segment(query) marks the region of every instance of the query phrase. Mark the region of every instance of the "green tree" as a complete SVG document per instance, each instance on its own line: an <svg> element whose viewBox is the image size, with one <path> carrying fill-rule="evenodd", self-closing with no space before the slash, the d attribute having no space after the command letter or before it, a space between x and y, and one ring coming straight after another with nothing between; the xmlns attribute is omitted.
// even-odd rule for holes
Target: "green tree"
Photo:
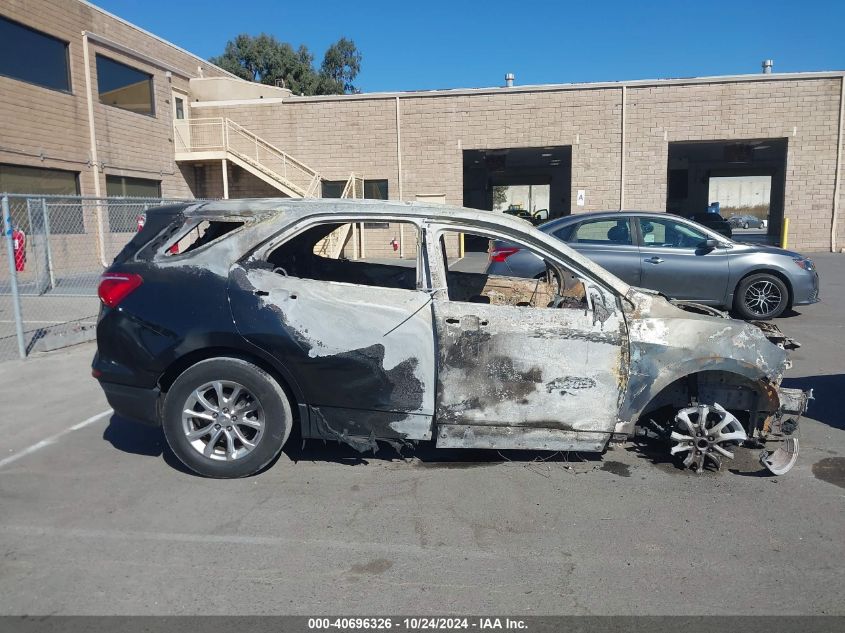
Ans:
<svg viewBox="0 0 845 633"><path fill-rule="evenodd" d="M353 42L342 36L338 41L330 46L325 53L321 68L321 74L325 81L329 82L330 86L336 89L338 93L354 93L359 91L352 83L360 71L362 56Z"/></svg>
<svg viewBox="0 0 845 633"><path fill-rule="evenodd" d="M211 58L210 62L244 79L269 85L276 85L281 79L285 86L296 94L314 95L319 94L340 94L356 91L353 82L360 70L361 55L352 41L342 37L327 50L319 71L314 67L314 56L304 44L296 49L271 35L263 33L257 36L242 34L227 42L223 55Z"/></svg>

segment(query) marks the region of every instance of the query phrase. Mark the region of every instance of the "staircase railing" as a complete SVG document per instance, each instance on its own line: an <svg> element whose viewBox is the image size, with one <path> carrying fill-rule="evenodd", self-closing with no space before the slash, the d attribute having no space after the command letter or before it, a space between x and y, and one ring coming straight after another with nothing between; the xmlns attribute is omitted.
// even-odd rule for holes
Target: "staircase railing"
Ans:
<svg viewBox="0 0 845 633"><path fill-rule="evenodd" d="M318 172L252 132L228 118L198 118L179 120L174 123L175 149L177 154L223 151L230 153L271 179L275 180L301 197L320 197L321 178Z"/></svg>
<svg viewBox="0 0 845 633"><path fill-rule="evenodd" d="M364 179L358 175L357 177L354 172L350 174L340 198L351 198L364 199Z"/></svg>
<svg viewBox="0 0 845 633"><path fill-rule="evenodd" d="M346 223L336 229L317 244L314 250L320 255L334 259L338 258L353 235L357 237L360 233L361 227L357 227L357 232L352 223ZM351 173L342 191L341 198L363 198L364 178Z"/></svg>

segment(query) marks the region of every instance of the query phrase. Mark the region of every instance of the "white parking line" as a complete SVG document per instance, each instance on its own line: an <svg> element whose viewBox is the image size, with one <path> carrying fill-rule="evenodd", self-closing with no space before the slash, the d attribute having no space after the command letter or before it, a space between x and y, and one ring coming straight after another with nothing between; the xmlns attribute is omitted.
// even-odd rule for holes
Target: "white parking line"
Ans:
<svg viewBox="0 0 845 633"><path fill-rule="evenodd" d="M88 426L113 413L113 409L108 409L68 428L58 433L38 442L7 458L0 460L0 468L12 463L20 459L53 443L62 437L72 432Z"/></svg>

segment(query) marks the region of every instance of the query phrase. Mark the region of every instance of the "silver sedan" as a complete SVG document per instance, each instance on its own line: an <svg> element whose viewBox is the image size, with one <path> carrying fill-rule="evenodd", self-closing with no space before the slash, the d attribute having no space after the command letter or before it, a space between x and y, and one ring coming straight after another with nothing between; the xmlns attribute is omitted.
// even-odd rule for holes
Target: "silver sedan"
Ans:
<svg viewBox="0 0 845 633"><path fill-rule="evenodd" d="M568 216L540 225L539 229L560 239L631 285L656 290L674 299L692 301L733 310L744 319L772 319L792 306L818 302L819 279L812 261L796 252L765 245L737 242L685 218L665 213L635 212L595 212ZM488 273L532 278L546 274L543 262L530 253L503 242L492 242Z"/></svg>

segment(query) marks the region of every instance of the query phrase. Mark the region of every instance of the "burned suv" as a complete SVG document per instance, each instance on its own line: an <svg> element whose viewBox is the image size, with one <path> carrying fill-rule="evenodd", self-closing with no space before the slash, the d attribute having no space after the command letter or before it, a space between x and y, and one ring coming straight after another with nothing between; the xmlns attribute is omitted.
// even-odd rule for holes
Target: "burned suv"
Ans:
<svg viewBox="0 0 845 633"><path fill-rule="evenodd" d="M190 203L149 210L144 226L104 274L98 291L102 302L93 370L117 415L162 426L171 450L193 471L212 477L241 477L260 471L278 455L296 425L302 437L338 440L365 452L383 441L397 445L433 440L438 447L602 452L610 442L626 440L641 421L667 440L667 451L698 472L718 467L740 444L772 442L780 448L760 458L774 473L786 472L795 461L798 447L793 435L809 394L780 387L791 342L770 324L747 324L698 304L676 304L654 292L631 287L559 241L516 218L481 211L413 203L271 199ZM537 280L494 275L462 256L465 240L507 240L545 260L547 274Z"/></svg>

